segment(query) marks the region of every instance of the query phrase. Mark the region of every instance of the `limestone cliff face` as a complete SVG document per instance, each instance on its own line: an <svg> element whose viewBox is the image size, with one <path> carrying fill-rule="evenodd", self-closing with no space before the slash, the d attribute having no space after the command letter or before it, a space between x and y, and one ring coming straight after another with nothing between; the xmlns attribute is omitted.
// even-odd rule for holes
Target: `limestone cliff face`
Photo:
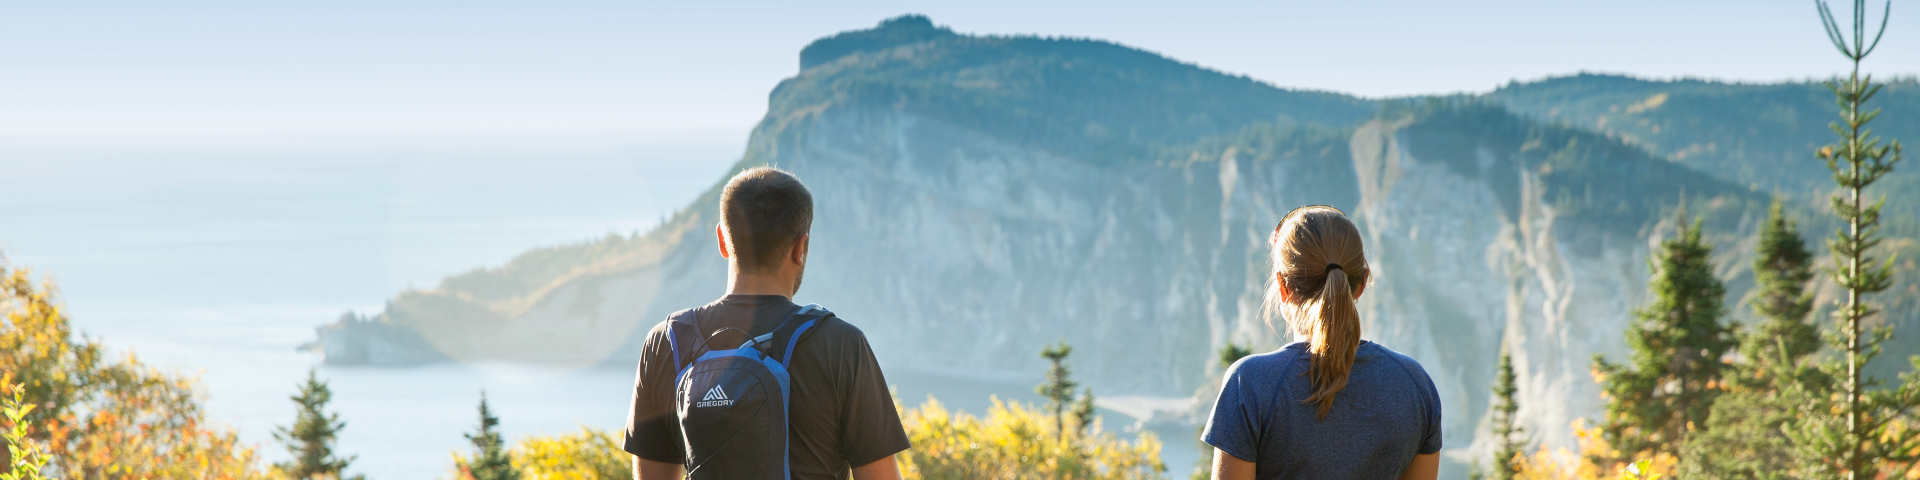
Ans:
<svg viewBox="0 0 1920 480"><path fill-rule="evenodd" d="M1254 315L1263 283L1266 230L1292 205L1310 202L1350 203L1355 196L1343 148L1258 161L1235 152L1175 162L1131 163L1065 157L1009 144L923 116L889 111L861 110L826 114L798 129L768 163L793 171L817 193L813 253L800 300L822 303L865 329L884 360L910 368L978 375L1026 377L1041 367L1036 353L1043 344L1063 339L1076 346L1076 373L1097 381L1108 394L1179 394L1193 389L1213 350L1230 336L1266 335Z"/></svg>
<svg viewBox="0 0 1920 480"><path fill-rule="evenodd" d="M1358 129L1352 141L1364 196L1355 214L1366 236L1377 281L1360 303L1367 336L1422 361L1439 386L1445 406L1447 444L1485 455L1492 451L1489 442L1464 433L1481 431L1498 354L1505 348L1512 352L1520 379L1521 423L1548 445L1573 447L1570 423L1577 418L1598 418L1603 405L1598 386L1589 375L1591 357L1598 352L1618 359L1624 352L1623 334L1633 308L1646 293L1648 242L1632 232L1584 231L1597 236L1598 247L1575 252L1563 238L1575 231L1558 222L1558 208L1542 199L1541 180L1508 152L1477 145L1467 160L1479 171L1456 172L1410 143L1394 124L1373 122Z"/></svg>

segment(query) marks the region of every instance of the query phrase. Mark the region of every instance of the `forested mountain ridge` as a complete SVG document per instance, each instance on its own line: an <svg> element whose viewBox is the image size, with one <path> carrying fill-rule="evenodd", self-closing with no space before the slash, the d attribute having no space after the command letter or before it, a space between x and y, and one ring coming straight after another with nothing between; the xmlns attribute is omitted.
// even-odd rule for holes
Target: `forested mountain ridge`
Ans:
<svg viewBox="0 0 1920 480"><path fill-rule="evenodd" d="M1173 398L1211 394L1214 350L1232 339L1272 349L1280 342L1257 315L1268 259L1264 238L1285 211L1301 204L1330 204L1349 211L1364 230L1378 279L1362 304L1366 336L1423 361L1443 389L1448 448L1459 455L1487 447L1477 436L1499 346L1517 345L1524 423L1549 444L1567 445L1572 419L1595 417L1600 400L1587 363L1596 352L1618 358L1629 313L1646 297L1648 247L1671 232L1673 208L1684 197L1690 214L1703 217L1732 301L1745 294L1754 232L1772 192L1739 177L1686 163L1683 139L1662 143L1572 120L1632 99L1637 117L1608 117L1607 125L1681 125L1726 138L1715 145L1762 144L1739 132L1774 135L1748 117L1689 112L1690 98L1746 88L1700 81L1652 103L1667 83L1619 78L1510 85L1485 96L1373 101L1335 93L1287 90L1096 40L958 35L915 16L820 40L803 51L802 72L779 84L736 169L773 164L797 173L817 195L813 259L799 301L825 304L866 331L889 370L1014 377L1038 371L1040 344L1064 338L1076 346L1076 370L1105 393ZM402 292L377 318L332 324L321 332L329 362L383 364L449 359L631 364L639 335L673 310L708 302L724 289L724 261L711 248L719 184L651 232L529 252L503 266L451 277L436 289ZM1912 260L1904 260L1897 289L1882 298L1897 325L1917 325ZM1810 239L1831 230L1811 193L1795 204ZM1824 144L1826 136L1775 140L1784 160L1792 142ZM1897 251L1915 251L1911 236L1887 241ZM1194 411L1165 411L1173 422Z"/></svg>
<svg viewBox="0 0 1920 480"><path fill-rule="evenodd" d="M1660 80L1583 73L1577 75L1506 84L1481 97L1531 117L1605 133L1702 172L1763 192L1777 192L1807 203L1826 197L1834 187L1828 169L1812 152L1838 139L1828 126L1839 119L1832 91L1818 81L1761 84L1729 83L1694 79ZM1920 79L1892 77L1868 105L1884 112L1871 126L1874 132L1887 139L1920 139ZM1899 168L1877 185L1878 191L1888 194L1887 229L1900 236L1920 236L1920 168Z"/></svg>
<svg viewBox="0 0 1920 480"><path fill-rule="evenodd" d="M1377 109L1377 102L1339 93L1283 89L1242 76L1226 74L1114 43L1090 39L953 35L924 17L908 16L889 20L873 30L850 32L819 40L802 52L852 50L828 62L818 57L793 78L783 81L772 94L767 121L780 121L771 112L809 113L822 108L884 108L936 117L953 124L1059 154L1110 157L1116 161L1145 160L1138 153L1157 147L1189 143L1204 137L1232 132L1252 123L1285 119L1345 128L1365 120ZM891 31L924 32L931 29L945 34L887 35ZM829 47L858 40L860 47ZM902 43L882 43L889 38Z"/></svg>

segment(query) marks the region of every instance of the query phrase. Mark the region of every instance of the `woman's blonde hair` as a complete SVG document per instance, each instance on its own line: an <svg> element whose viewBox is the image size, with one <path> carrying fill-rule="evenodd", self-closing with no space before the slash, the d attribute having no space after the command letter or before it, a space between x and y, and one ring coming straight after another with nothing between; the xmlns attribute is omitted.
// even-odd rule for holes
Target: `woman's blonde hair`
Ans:
<svg viewBox="0 0 1920 480"><path fill-rule="evenodd" d="M1308 374L1314 392L1302 403L1317 403L1319 418L1323 419L1330 411L1334 396L1346 386L1362 331L1354 296L1371 278L1358 229L1339 209L1316 205L1297 208L1286 215L1270 237L1273 273L1277 279L1267 290L1263 304L1265 317L1271 327L1273 319L1283 317L1294 337L1307 339L1310 365ZM1287 288L1290 301L1282 301L1280 288Z"/></svg>

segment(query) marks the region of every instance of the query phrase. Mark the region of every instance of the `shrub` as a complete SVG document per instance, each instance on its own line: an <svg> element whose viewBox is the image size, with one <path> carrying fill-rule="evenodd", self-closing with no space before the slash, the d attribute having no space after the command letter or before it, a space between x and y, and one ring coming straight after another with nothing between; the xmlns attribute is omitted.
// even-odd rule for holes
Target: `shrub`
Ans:
<svg viewBox="0 0 1920 480"><path fill-rule="evenodd" d="M1075 479L1115 479L1164 478L1164 466L1159 459L1160 443L1151 433L1143 432L1137 440L1125 441L1102 431L1097 420L1087 434L1059 436L1055 429L1055 417L1034 407L995 399L985 418L950 411L931 396L920 408L903 410L903 421L913 446L899 458L904 476L911 479L1040 478Z"/></svg>
<svg viewBox="0 0 1920 480"><path fill-rule="evenodd" d="M0 261L0 375L24 385L24 404L37 406L21 418L36 429L28 435L46 447L49 477L87 479L184 478L207 479L250 479L264 477L251 449L240 445L233 430L207 425L193 380L147 367L130 354L117 360L108 359L100 342L75 335L50 282L33 283L26 270L10 269Z"/></svg>
<svg viewBox="0 0 1920 480"><path fill-rule="evenodd" d="M534 436L521 439L511 450L512 464L520 467L524 480L620 480L630 478L631 456L620 448L617 434L610 431L598 431L582 426L577 433L555 436Z"/></svg>

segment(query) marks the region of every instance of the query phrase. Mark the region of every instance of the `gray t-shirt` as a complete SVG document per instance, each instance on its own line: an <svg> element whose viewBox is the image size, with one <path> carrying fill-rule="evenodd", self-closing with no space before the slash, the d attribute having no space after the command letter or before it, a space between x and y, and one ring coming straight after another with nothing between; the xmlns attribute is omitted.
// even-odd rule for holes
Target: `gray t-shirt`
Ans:
<svg viewBox="0 0 1920 480"><path fill-rule="evenodd" d="M1294 343L1274 352L1248 356L1230 367L1202 438L1209 444L1236 458L1256 463L1256 479L1398 479L1417 454L1437 453L1441 448L1441 404L1433 382L1417 361L1372 342L1364 342L1358 347L1346 387L1337 393L1326 419L1317 419L1317 404L1302 403L1312 392L1306 343Z"/></svg>

